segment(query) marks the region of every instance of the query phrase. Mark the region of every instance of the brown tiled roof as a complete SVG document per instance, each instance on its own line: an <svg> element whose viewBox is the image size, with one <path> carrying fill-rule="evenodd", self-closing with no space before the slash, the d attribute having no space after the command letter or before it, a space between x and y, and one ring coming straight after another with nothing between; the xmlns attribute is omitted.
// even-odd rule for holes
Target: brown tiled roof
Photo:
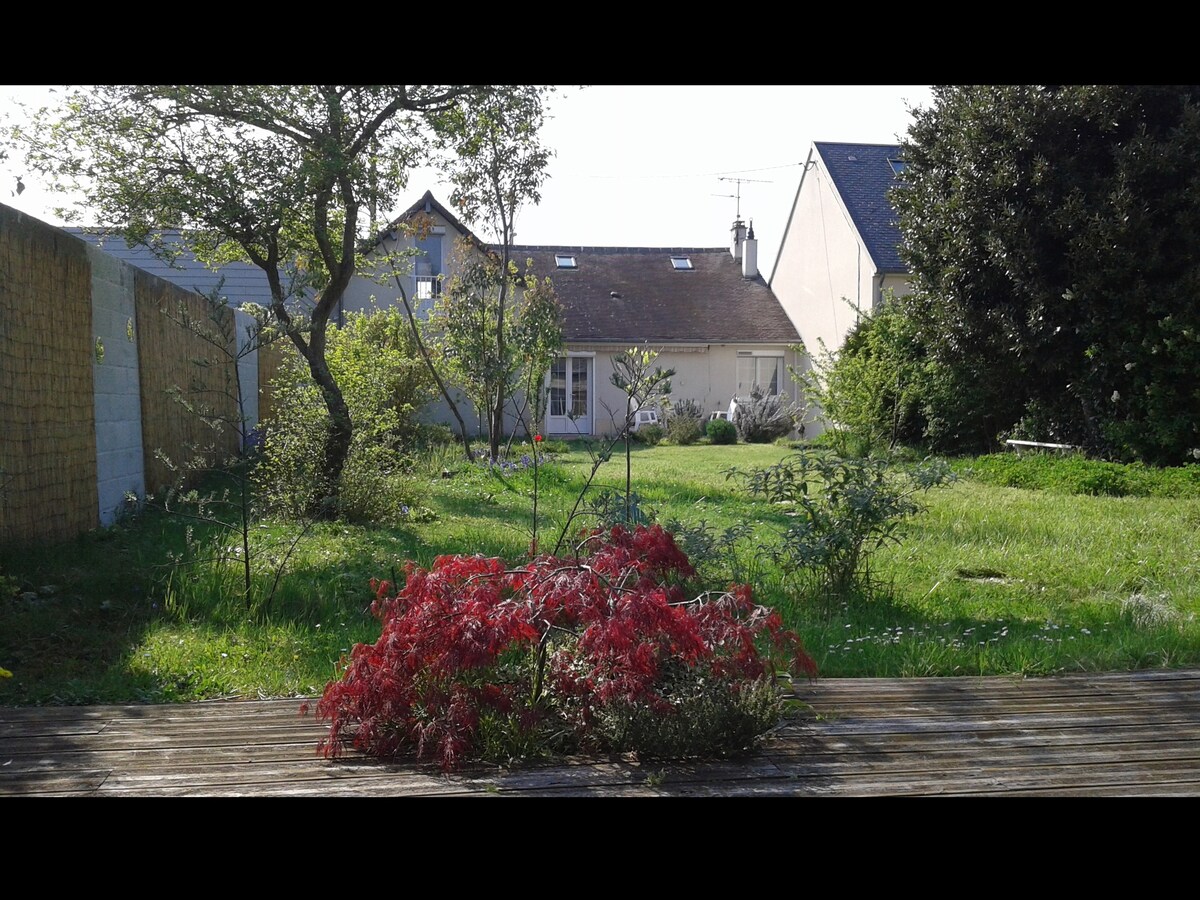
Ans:
<svg viewBox="0 0 1200 900"><path fill-rule="evenodd" d="M564 311L564 338L570 342L614 342L795 343L800 337L762 276L744 279L740 262L734 259L728 248L620 248L548 246L514 246L512 257L522 269L525 259L532 259L539 274L551 277ZM555 254L573 254L579 266L575 269L557 269ZM675 270L671 263L671 256L686 256L692 260L693 270Z"/></svg>

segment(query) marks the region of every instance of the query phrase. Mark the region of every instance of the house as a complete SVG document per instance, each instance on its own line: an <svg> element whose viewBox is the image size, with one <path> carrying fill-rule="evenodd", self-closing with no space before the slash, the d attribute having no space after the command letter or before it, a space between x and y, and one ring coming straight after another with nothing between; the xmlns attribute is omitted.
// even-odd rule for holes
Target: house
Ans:
<svg viewBox="0 0 1200 900"><path fill-rule="evenodd" d="M759 270L754 230L739 219L732 224L728 245L708 247L618 247L514 246L512 256L520 264L531 259L538 275L551 278L563 308L565 352L545 376L550 403L546 421L536 426L552 437L600 436L614 433L625 421L625 395L610 383L614 357L634 347L658 351L657 365L673 369L671 400L694 400L706 411L728 411L735 398L747 396L755 383L796 403L801 399L788 368L800 363L799 334ZM408 300L417 315L426 316L458 259L460 238L477 253L490 249L428 191L375 237L370 247L411 252L406 265L365 267L348 287L331 322L340 324L347 315ZM232 263L213 273L186 251L170 266L144 247L127 247L124 240L71 230L122 259L189 290L209 294L219 285L232 304L270 304L269 288L261 270L246 263ZM460 391L454 398L475 433L484 433L487 424ZM452 418L445 400L436 400L422 415L427 421L449 423Z"/></svg>
<svg viewBox="0 0 1200 900"><path fill-rule="evenodd" d="M909 292L908 269L899 254L901 236L888 194L903 166L898 145L814 142L807 158L769 283L810 353L817 353L820 345L835 351L859 318L877 308L888 290L900 296Z"/></svg>
<svg viewBox="0 0 1200 900"><path fill-rule="evenodd" d="M755 383L796 403L800 397L787 369L799 363L798 333L757 267L757 242L752 227L739 220L733 223L728 247L636 247L514 246L512 254L515 261L531 260L538 277L550 277L563 310L565 353L548 371L545 384L549 394L547 421L539 425L547 435L565 437L611 435L625 420L625 395L610 383L614 357L634 347L658 351L657 365L673 369L671 400L694 400L705 410L727 410L734 398L747 396ZM380 244L391 252L406 243L417 251L411 272L393 274L393 281L426 311L453 265L455 241L462 237L482 251L485 245L428 191L394 223L420 219L419 237L407 238L394 226L380 235ZM366 273L346 290L346 311L398 301L398 291L388 289L384 272ZM435 404L427 416L449 422L447 408Z"/></svg>
<svg viewBox="0 0 1200 900"><path fill-rule="evenodd" d="M795 403L798 391L787 370L798 363L798 333L756 267L757 240L740 220L733 225L729 247L673 248L521 247L517 252L532 259L537 270L550 276L563 308L566 354L549 373L550 406L546 427L549 434L608 434L624 420L625 395L609 382L613 357L634 346L658 350L657 363L673 370L671 399L696 401L703 410L728 410L733 400L747 397L756 383L771 394L784 393Z"/></svg>

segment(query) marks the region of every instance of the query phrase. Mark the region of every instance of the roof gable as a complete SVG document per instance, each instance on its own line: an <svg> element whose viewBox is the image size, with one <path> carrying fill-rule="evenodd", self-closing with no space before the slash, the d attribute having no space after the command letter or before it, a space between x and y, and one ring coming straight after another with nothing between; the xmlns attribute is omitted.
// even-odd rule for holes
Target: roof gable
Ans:
<svg viewBox="0 0 1200 900"><path fill-rule="evenodd" d="M900 158L899 145L814 142L814 146L871 257L882 273L908 273L908 268L899 255L899 246L902 239L895 210L888 197L888 191L898 182L890 160Z"/></svg>
<svg viewBox="0 0 1200 900"><path fill-rule="evenodd" d="M485 249L486 245L446 207L438 201L431 191L427 190L419 199L406 210L393 218L388 227L377 234L368 246L364 247L364 252L371 250L385 240L395 238L394 230L402 224L412 222L424 215L436 213L454 229L480 249Z"/></svg>

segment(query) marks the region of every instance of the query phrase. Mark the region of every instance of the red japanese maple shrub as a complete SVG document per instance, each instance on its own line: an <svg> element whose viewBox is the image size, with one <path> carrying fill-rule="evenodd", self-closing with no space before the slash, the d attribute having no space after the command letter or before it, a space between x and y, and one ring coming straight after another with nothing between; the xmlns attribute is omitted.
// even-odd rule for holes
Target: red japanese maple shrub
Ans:
<svg viewBox="0 0 1200 900"><path fill-rule="evenodd" d="M382 635L374 645L355 645L341 678L327 685L315 711L332 725L319 750L334 757L348 746L377 757L415 756L451 770L472 759L508 763L557 751L634 752L647 756L722 756L748 749L782 714L782 697L774 684L777 670L815 677L817 667L795 634L783 628L778 613L753 603L750 586L735 585L725 592L706 592L690 599L684 588L695 571L668 531L656 526L593 533L575 557L542 556L510 569L499 558L440 556L428 571L407 563L405 586L397 593L388 582L377 582L373 610L382 623Z"/></svg>

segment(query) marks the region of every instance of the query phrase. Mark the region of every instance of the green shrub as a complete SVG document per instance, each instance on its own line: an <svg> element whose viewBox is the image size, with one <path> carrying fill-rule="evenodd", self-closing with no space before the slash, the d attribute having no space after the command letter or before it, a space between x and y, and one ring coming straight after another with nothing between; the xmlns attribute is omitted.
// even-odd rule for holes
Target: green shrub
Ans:
<svg viewBox="0 0 1200 900"><path fill-rule="evenodd" d="M879 458L844 458L826 450L807 448L789 455L777 464L747 473L731 467L726 476L742 479L750 494L789 508L789 519L776 544L762 547L773 556L782 571L798 578L815 577L816 596L820 597L828 616L834 601L844 601L870 588L870 559L875 550L887 544L898 543L902 523L923 509L916 495L954 479L947 465L939 460L901 469Z"/></svg>
<svg viewBox="0 0 1200 900"><path fill-rule="evenodd" d="M450 426L443 423L418 423L414 442L415 446L426 449L436 447L446 446L458 443L459 438Z"/></svg>
<svg viewBox="0 0 1200 900"><path fill-rule="evenodd" d="M734 756L753 748L758 737L777 725L783 715L777 690L769 679L754 681L733 692L720 680L699 678L684 665L672 662L663 666L661 678L665 691L671 695L671 713L665 716L662 711L644 703L617 701L597 711L594 722L594 739L609 752L636 753L643 759L661 759L718 758Z"/></svg>
<svg viewBox="0 0 1200 900"><path fill-rule="evenodd" d="M437 430L417 423L416 412L429 398L430 379L424 363L413 348L408 325L401 312L391 309L350 315L344 327L329 327L327 359L332 373L343 391L355 427L351 447L339 487L339 519L363 523L393 523L406 519L403 510L418 506L423 493L411 473L414 449ZM285 353L272 384L275 413L266 425L262 457L255 473L261 499L269 510L286 517L301 518L317 499L320 464L328 420L325 405L299 353Z"/></svg>
<svg viewBox="0 0 1200 900"><path fill-rule="evenodd" d="M705 429L708 437L713 444L735 444L737 440L737 428L732 422L722 419L715 419L708 422Z"/></svg>
<svg viewBox="0 0 1200 900"><path fill-rule="evenodd" d="M916 330L905 298L897 298L888 290L881 307L869 315L850 304L858 320L836 352L822 344L810 349L811 370L792 373L804 388L838 453L845 456L866 456L901 442L918 442L925 437L921 407L936 388L934 377L923 368Z"/></svg>
<svg viewBox="0 0 1200 900"><path fill-rule="evenodd" d="M768 394L761 386L754 384L748 399L739 401L734 412L733 423L741 439L747 443L770 443L791 433L796 425L798 410L785 394Z"/></svg>
<svg viewBox="0 0 1200 900"><path fill-rule="evenodd" d="M828 428L808 441L808 446L826 449L840 456L851 458L870 457L878 448L880 443L859 431L854 431L838 426Z"/></svg>
<svg viewBox="0 0 1200 900"><path fill-rule="evenodd" d="M694 444L704 434L703 415L702 409L697 401L688 399L675 403L669 411L666 424L666 436L673 443L680 445L687 445Z"/></svg>
<svg viewBox="0 0 1200 900"><path fill-rule="evenodd" d="M1089 458L1081 454L1033 453L1005 452L980 456L959 462L958 468L963 475L977 481L1005 487L1013 487L1067 494L1106 496L1200 497L1200 465L1191 464L1173 467L1158 467L1137 463L1119 463Z"/></svg>
<svg viewBox="0 0 1200 900"><path fill-rule="evenodd" d="M642 427L637 431L630 434L632 439L648 446L654 446L661 442L666 433L661 425L650 424Z"/></svg>

